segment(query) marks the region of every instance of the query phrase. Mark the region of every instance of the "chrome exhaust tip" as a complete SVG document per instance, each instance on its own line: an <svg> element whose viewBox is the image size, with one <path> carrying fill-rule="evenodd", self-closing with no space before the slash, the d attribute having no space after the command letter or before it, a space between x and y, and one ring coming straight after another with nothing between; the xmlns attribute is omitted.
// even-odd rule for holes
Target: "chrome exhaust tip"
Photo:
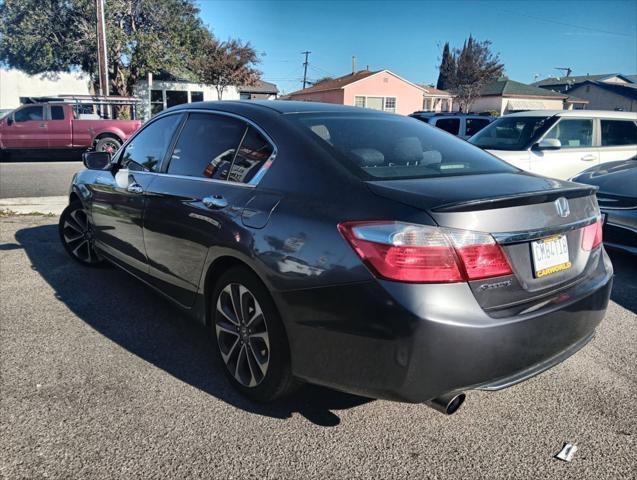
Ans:
<svg viewBox="0 0 637 480"><path fill-rule="evenodd" d="M433 399L427 402L427 405L436 410L447 415L451 415L457 411L463 403L466 397L465 393L454 393L450 394L447 394Z"/></svg>

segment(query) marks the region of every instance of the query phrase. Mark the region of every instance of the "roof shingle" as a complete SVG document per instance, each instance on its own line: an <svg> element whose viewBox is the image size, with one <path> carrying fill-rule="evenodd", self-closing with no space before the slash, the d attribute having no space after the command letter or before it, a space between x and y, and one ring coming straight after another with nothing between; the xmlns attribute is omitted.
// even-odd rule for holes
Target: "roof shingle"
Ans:
<svg viewBox="0 0 637 480"><path fill-rule="evenodd" d="M293 96L297 94L301 94L325 91L332 90L336 90L362 79L363 79L380 72L381 70L374 71L364 70L354 72L337 78L324 81L310 87L290 93L288 96Z"/></svg>

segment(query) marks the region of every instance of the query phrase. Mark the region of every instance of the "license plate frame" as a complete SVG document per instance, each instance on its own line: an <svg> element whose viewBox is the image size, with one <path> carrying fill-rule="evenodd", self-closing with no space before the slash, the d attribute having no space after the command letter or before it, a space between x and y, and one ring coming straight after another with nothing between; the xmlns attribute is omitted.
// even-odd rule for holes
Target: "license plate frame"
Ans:
<svg viewBox="0 0 637 480"><path fill-rule="evenodd" d="M533 270L535 278L541 278L569 269L572 265L569 254L568 247L568 241L566 235L556 235L541 239L531 242L531 250L533 265Z"/></svg>

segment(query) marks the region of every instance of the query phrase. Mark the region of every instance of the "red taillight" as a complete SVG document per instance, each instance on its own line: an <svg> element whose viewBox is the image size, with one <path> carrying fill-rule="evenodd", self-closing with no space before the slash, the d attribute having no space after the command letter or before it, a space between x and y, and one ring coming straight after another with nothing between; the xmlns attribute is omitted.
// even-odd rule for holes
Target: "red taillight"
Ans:
<svg viewBox="0 0 637 480"><path fill-rule="evenodd" d="M582 249L586 251L590 251L594 249L599 246L602 242L602 223L601 218L594 223L587 226L582 229Z"/></svg>
<svg viewBox="0 0 637 480"><path fill-rule="evenodd" d="M482 233L394 222L346 222L338 225L338 228L364 262L379 276L391 280L421 283L439 283L458 282L511 274L511 268L502 250L490 235Z"/></svg>

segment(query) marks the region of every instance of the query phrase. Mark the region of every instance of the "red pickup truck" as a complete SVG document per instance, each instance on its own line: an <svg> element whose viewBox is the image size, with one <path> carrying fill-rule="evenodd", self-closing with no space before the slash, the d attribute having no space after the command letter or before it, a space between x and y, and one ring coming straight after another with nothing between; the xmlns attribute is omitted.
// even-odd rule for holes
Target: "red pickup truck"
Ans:
<svg viewBox="0 0 637 480"><path fill-rule="evenodd" d="M9 154L27 151L60 150L86 150L90 149L114 152L141 124L141 120L126 120L102 119L98 113L87 113L87 106L62 102L58 103L31 103L23 105L0 119L0 158Z"/></svg>

